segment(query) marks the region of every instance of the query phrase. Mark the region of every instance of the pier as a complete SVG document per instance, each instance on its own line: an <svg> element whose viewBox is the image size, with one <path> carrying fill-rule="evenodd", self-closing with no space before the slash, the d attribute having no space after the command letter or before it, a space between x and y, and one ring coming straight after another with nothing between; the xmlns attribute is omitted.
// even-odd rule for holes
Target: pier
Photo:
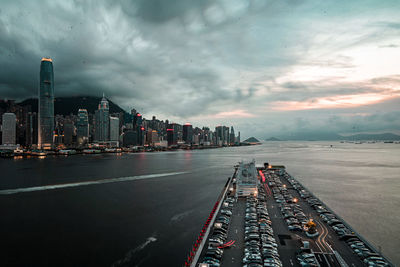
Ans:
<svg viewBox="0 0 400 267"><path fill-rule="evenodd" d="M222 266L255 266L316 266L324 267L395 266L341 218L337 215L298 181L287 173L284 166L273 166L266 163L255 172L255 161L246 164L242 163L235 167L234 175L227 181L221 193L201 241L185 266L199 267ZM313 234L308 234L309 224L315 228Z"/></svg>

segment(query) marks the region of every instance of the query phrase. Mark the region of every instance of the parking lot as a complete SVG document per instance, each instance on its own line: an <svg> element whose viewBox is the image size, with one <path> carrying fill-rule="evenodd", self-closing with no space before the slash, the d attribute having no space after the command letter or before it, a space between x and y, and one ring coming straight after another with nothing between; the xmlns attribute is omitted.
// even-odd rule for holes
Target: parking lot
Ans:
<svg viewBox="0 0 400 267"><path fill-rule="evenodd" d="M360 240L344 222L293 178L285 172L278 173L271 170L264 170L260 175L260 182L254 195L236 198L235 183L231 185L232 189L229 195L225 198L206 246L201 255L200 267L236 266L252 267L311 266L331 267L338 266L390 266L381 256L370 249L367 244Z"/></svg>

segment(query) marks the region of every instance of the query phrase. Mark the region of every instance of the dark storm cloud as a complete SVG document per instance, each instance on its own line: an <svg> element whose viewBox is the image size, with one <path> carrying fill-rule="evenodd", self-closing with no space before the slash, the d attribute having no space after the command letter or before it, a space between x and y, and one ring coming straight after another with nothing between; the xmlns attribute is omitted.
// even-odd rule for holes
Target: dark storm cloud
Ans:
<svg viewBox="0 0 400 267"><path fill-rule="evenodd" d="M39 5L25 1L9 1L5 6L7 15L0 20L1 42L2 51L1 62L9 67L1 75L1 96L20 99L36 96L40 59L43 55L54 59L56 96L84 94L99 95L103 92L126 107L140 106L149 111L165 112L178 116L196 114L207 111L207 106L220 99L238 101L253 97L253 89L239 88L238 92L249 91L249 95L235 95L231 84L232 72L248 65L249 60L253 66L288 65L284 63L273 63L274 59L268 53L256 55L248 51L256 51L264 47L272 47L266 39L260 39L260 43L253 44L246 39L253 36L247 31L250 24L255 20L266 19L250 17L253 6L265 6L255 1L212 2L208 1L124 1L120 4L100 1L76 2L43 2ZM173 99L181 104L163 108L169 99ZM239 16L250 16L245 24L238 23ZM233 20L237 25L229 25Z"/></svg>
<svg viewBox="0 0 400 267"><path fill-rule="evenodd" d="M127 0L122 2L123 10L130 16L136 16L146 21L154 23L163 23L175 18L181 17L189 11L206 8L210 1L206 0L189 1L185 0L171 0L167 1L159 0L149 0L127 1Z"/></svg>
<svg viewBox="0 0 400 267"><path fill-rule="evenodd" d="M291 129L299 126L296 120L285 126L282 121L289 122L292 115L273 111L273 119L268 108L276 101L301 101L314 98L373 92L387 93L384 84L397 83L398 77L384 73L356 82L337 82L361 66L348 50L370 45L394 52L393 44L398 44L398 2L392 1L330 1L319 4L314 1L242 0L187 0L57 1L2 0L0 14L0 97L19 99L36 96L38 82L40 59L45 56L52 57L54 63L56 96L79 95L100 95L104 92L107 96L127 109L135 107L149 116L154 114L166 118L172 117L178 120L201 118L201 124L230 123L248 129L254 129L256 120L265 117L269 118L268 124L280 129ZM292 75L297 68L310 68L341 70L337 73L310 81ZM317 111L321 121L328 120L329 112ZM315 113L309 111L303 119L305 123Z"/></svg>

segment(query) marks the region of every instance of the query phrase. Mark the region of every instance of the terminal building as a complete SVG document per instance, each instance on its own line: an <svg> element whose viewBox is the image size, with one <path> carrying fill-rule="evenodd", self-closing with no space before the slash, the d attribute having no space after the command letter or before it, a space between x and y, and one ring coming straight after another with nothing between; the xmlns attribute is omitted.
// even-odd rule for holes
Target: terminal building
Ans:
<svg viewBox="0 0 400 267"><path fill-rule="evenodd" d="M236 183L237 188L236 192L236 196L239 197L256 196L258 191L257 188L258 181L257 174L257 170L255 165L255 161L253 160L252 162L248 163L239 162L239 166L238 173Z"/></svg>

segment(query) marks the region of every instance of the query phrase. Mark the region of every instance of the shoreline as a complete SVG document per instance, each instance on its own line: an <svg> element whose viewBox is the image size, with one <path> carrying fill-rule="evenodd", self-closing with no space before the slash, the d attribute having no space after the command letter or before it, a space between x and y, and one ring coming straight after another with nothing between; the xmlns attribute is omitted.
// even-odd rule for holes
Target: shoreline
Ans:
<svg viewBox="0 0 400 267"><path fill-rule="evenodd" d="M121 148L77 148L54 150L28 150L23 152L15 153L11 151L1 151L0 158L44 158L48 156L67 156L87 154L112 154L135 153L140 153L167 152L181 150L193 150L216 149L228 147L238 147L247 146L260 145L260 143L256 144L251 144L241 143L240 145L222 146L196 146L190 147L186 146L168 147L143 147Z"/></svg>

